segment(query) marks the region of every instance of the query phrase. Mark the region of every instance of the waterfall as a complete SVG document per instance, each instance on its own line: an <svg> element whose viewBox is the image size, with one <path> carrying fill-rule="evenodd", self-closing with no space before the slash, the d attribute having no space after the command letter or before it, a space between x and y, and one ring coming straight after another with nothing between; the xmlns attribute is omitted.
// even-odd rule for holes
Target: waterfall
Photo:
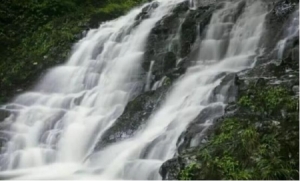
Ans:
<svg viewBox="0 0 300 181"><path fill-rule="evenodd" d="M81 168L83 161L91 152L98 139L115 121L122 113L129 99L141 88L140 69L146 41L150 31L161 18L167 14L180 1L172 0L158 0L159 6L153 10L148 18L138 23L136 18L150 2L141 7L134 9L124 16L112 21L104 23L97 29L90 30L85 37L75 45L71 56L65 64L51 69L46 74L32 90L16 97L14 101L1 108L15 112L3 122L11 123L9 132L10 138L1 155L1 176L6 177L34 173L49 179L59 175L70 174Z"/></svg>
<svg viewBox="0 0 300 181"><path fill-rule="evenodd" d="M240 2L227 2L224 7L213 14L204 39L202 40L196 65L189 68L185 75L176 82L160 109L151 116L143 129L138 132L133 138L111 145L95 154L91 158L87 164L87 166L99 172L97 178L104 179L160 179L158 171L163 162L173 157L176 152L176 142L189 123L191 123L204 108L211 107L224 107L224 97L221 96L214 102L209 101L209 97L216 86L219 85L223 77L222 73L231 73L238 72L244 69L249 68L253 65L260 38L264 30L264 20L267 13L260 1L247 1L244 11L237 17L237 8ZM207 120L202 123L203 127L207 128L212 124L211 120ZM221 92L225 96L227 92Z"/></svg>
<svg viewBox="0 0 300 181"><path fill-rule="evenodd" d="M196 8L195 1L193 0L189 0L189 5L191 9L195 9Z"/></svg>
<svg viewBox="0 0 300 181"><path fill-rule="evenodd" d="M297 9L292 15L290 19L290 21L288 25L286 26L288 26L284 31L284 35L283 33L284 38L278 42L277 47L278 51L277 56L277 58L281 59L284 58L284 51L287 45L287 43L288 41L296 36L298 36L299 32L299 9Z"/></svg>
<svg viewBox="0 0 300 181"><path fill-rule="evenodd" d="M114 143L95 153L92 152L94 146L103 133L111 127L122 113L131 97L141 89L140 69L147 38L151 30L159 20L170 12L174 6L184 0L158 0L159 6L151 12L150 17L137 24L136 18L149 3L133 10L126 15L115 20L102 24L98 29L90 30L85 38L77 43L69 60L63 65L51 69L30 92L17 96L13 102L3 106L3 108L15 112L4 121L11 123L10 139L1 155L1 178L36 179L160 179L159 170L162 164L176 154L178 138L203 109L220 107L223 109L226 104L225 97L227 93L225 89L213 102L209 99L215 89L227 74L241 71L253 65L261 36L264 30L264 20L267 13L262 2L253 0L245 1L224 2L224 6L214 12L206 29L201 35L197 58L191 61L196 63L187 69L185 74L176 81L159 109L150 116L143 128L136 133L132 138ZM151 90L150 83L153 61L148 72L146 90ZM200 125L206 129L213 124L212 120L206 120ZM156 90L163 82L165 78L154 84L152 90ZM196 1L190 1L194 7ZM240 11L241 3L244 9Z"/></svg>
<svg viewBox="0 0 300 181"><path fill-rule="evenodd" d="M150 85L152 76L152 70L154 63L154 61L151 61L149 70L147 74L147 78L146 83L145 91L148 91L150 89Z"/></svg>

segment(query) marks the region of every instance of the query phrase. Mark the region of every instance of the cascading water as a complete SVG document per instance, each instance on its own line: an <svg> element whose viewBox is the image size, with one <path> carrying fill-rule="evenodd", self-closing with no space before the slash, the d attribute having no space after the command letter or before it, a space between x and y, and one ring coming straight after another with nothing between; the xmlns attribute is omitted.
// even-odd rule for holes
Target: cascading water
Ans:
<svg viewBox="0 0 300 181"><path fill-rule="evenodd" d="M299 32L299 9L297 9L292 15L290 19L290 21L287 28L284 31L284 38L278 42L277 46L278 50L278 53L277 58L282 59L284 55L284 51L287 45L286 45L288 41L292 39L296 36L298 36Z"/></svg>
<svg viewBox="0 0 300 181"><path fill-rule="evenodd" d="M199 51L200 53L196 65L192 66L182 78L176 82L172 90L159 110L150 117L144 128L137 133L133 138L117 143L106 148L93 155L87 164L91 168L98 174L100 179L160 179L158 171L163 162L173 157L176 152L176 142L189 123L193 121L198 114L205 108L210 107L220 107L224 106L224 97L219 96L216 102L210 102L209 98L212 92L222 79L221 73L230 73L240 71L253 65L255 53L258 48L260 37L264 29L263 28L266 11L263 5L258 1L247 1L243 12L238 14L237 7L241 5L240 2L234 3L226 3L222 9L215 12L208 27L205 38L202 42ZM211 120L207 120L203 122L202 126L206 128L212 124ZM226 92L222 92L225 97Z"/></svg>
<svg viewBox="0 0 300 181"><path fill-rule="evenodd" d="M191 9L195 9L196 7L195 1L193 0L189 0L189 5Z"/></svg>
<svg viewBox="0 0 300 181"><path fill-rule="evenodd" d="M146 4L142 7L133 10L126 15L115 20L102 24L99 29L90 30L85 38L76 44L69 61L64 65L51 69L32 91L19 96L11 103L1 107L13 113L3 123L11 123L10 130L5 132L10 135L10 140L2 151L1 160L1 176L6 177L33 173L38 174L29 178L36 178L40 174L45 178L59 178L66 174L70 174L79 169L86 156L90 154L96 142L104 131L108 129L122 113L128 101L140 88L140 64L144 51L144 46L148 36L155 23L170 11L180 1L170 0L158 0L159 6L152 11L150 17L138 24L135 20L143 8L152 3Z"/></svg>
<svg viewBox="0 0 300 181"><path fill-rule="evenodd" d="M2 107L15 113L4 121L12 123L10 132L11 138L2 154L1 161L2 170L7 170L0 173L2 177L16 176L20 179L88 178L107 179L161 179L158 171L163 162L173 157L176 152L176 144L181 134L203 109L209 107L224 107L226 91L213 102L208 99L213 91L220 83L225 74L237 72L252 66L263 30L266 11L260 1L226 2L222 8L215 11L200 44L198 59L194 60L195 64L176 82L163 104L149 119L143 129L138 131L133 138L118 142L94 153L84 162L102 133L110 127L120 115L129 100L139 86L139 65L143 52L143 48L148 34L155 24L159 20L171 10L178 1L174 0L159 0L160 5L154 10L149 18L136 25L134 20L143 7L134 10L125 16L113 21L105 23L98 29L89 31L86 37L77 44L69 61L64 65L50 70L33 91L18 96L12 103ZM207 128L212 124L212 120L206 120L200 125ZM239 11L241 3L245 3L243 11ZM147 82L151 75L151 70L149 70ZM148 82L146 89L150 89Z"/></svg>
<svg viewBox="0 0 300 181"><path fill-rule="evenodd" d="M209 4L218 2L215 0L187 0L189 1L189 5L190 9L195 10L199 7L200 4L204 5L202 4Z"/></svg>

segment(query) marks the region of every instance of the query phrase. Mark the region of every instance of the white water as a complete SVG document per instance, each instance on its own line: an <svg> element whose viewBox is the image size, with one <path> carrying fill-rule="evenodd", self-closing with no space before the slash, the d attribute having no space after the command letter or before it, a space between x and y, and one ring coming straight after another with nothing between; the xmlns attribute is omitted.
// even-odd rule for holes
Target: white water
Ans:
<svg viewBox="0 0 300 181"><path fill-rule="evenodd" d="M152 77L152 71L154 63L154 61L151 61L149 70L147 74L146 84L145 91L149 91L150 87L150 85Z"/></svg>
<svg viewBox="0 0 300 181"><path fill-rule="evenodd" d="M278 53L277 58L281 59L284 58L283 56L286 45L288 41L289 40L293 38L299 34L299 9L297 9L291 16L291 18L287 28L285 29L284 30L284 38L278 42L277 47L278 49Z"/></svg>
<svg viewBox="0 0 300 181"><path fill-rule="evenodd" d="M189 2L189 6L191 10L195 10L200 6L202 5L205 6L209 4L220 2L221 1L215 0L188 0Z"/></svg>
<svg viewBox="0 0 300 181"><path fill-rule="evenodd" d="M0 173L3 176L28 174L30 179L42 176L46 178L59 178L77 171L81 166L86 156L90 154L102 133L109 128L122 113L127 103L140 86L140 65L144 51L144 46L150 31L158 20L168 13L180 1L172 0L159 0L160 5L152 12L151 16L136 27L134 27L136 17L146 5L131 11L127 15L101 25L98 29L90 30L85 38L76 44L72 54L67 63L49 70L33 90L18 96L12 103L6 105L2 108L16 112L3 122L12 123L9 132L11 138L1 156L1 170L7 170Z"/></svg>
<svg viewBox="0 0 300 181"><path fill-rule="evenodd" d="M191 9L195 9L196 7L196 5L195 0L189 0L189 5Z"/></svg>
<svg viewBox="0 0 300 181"><path fill-rule="evenodd" d="M158 170L163 162L173 157L176 152L176 143L180 135L185 129L190 122L194 120L201 110L208 107L224 106L222 95L218 98L218 102L210 103L208 99L213 89L220 83L221 79L216 78L220 73L227 72L237 72L253 65L254 57L263 29L264 21L266 13L265 10L260 2L251 3L249 0L245 11L235 23L232 22L231 15L235 12L237 4L227 3L224 8L214 13L208 29L206 37L201 43L198 64L190 68L186 74L181 79L177 81L161 108L151 116L144 129L138 132L136 136L131 139L117 143L108 147L93 155L87 164L91 168L98 173L100 179L160 179ZM207 120L201 125L208 128L212 120ZM228 46L223 46L222 41L228 41ZM222 93L226 96L226 91Z"/></svg>
<svg viewBox="0 0 300 181"><path fill-rule="evenodd" d="M180 135L203 109L209 107L224 106L224 100L225 92L213 103L208 100L213 90L220 82L222 78L216 78L222 73L238 72L252 65L263 29L264 19L266 14L265 10L260 2L247 1L247 5L245 10L236 22L231 18L237 7L237 3L226 3L225 7L217 11L213 15L205 36L200 45L199 56L194 66L188 69L187 73L177 81L159 110L153 114L147 122L144 129L139 131L133 138L112 145L94 154L82 165L83 159L91 153L91 149L102 133L111 126L123 110L138 84L139 65L147 35L157 21L170 11L176 1L168 0L161 0L160 5L152 14L151 18L144 21L137 27L132 30L133 20L142 8L131 11L128 15L102 25L99 29L90 31L86 37L76 45L74 52L68 62L64 65L51 70L32 92L21 95L11 104L18 113L14 116L9 117L6 121L13 121L12 128L12 138L2 159L6 161L8 167L5 172L0 173L1 176L21 176L17 179L55 179L59 178L82 179L161 179L157 171L163 162L173 157L176 152L176 143ZM211 125L211 120L205 120L202 126L207 127ZM96 50L103 50L97 55Z"/></svg>

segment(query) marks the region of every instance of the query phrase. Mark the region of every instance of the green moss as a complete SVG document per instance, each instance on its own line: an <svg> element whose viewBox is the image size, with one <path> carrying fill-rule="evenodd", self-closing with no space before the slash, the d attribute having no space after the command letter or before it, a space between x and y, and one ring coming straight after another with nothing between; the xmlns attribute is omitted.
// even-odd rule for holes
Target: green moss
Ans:
<svg viewBox="0 0 300 181"><path fill-rule="evenodd" d="M197 152L197 162L187 166L179 173L179 178L183 180L198 179L250 179L254 180L261 179L299 179L299 150L298 99L291 96L285 88L279 87L272 87L259 88L251 87L246 95L242 96L239 101L239 105L243 108L261 113L261 111L268 112L268 116L258 116L256 120L251 117L234 116L230 118L226 118L216 129L214 134L206 145ZM278 116L277 112L285 109L287 116Z"/></svg>

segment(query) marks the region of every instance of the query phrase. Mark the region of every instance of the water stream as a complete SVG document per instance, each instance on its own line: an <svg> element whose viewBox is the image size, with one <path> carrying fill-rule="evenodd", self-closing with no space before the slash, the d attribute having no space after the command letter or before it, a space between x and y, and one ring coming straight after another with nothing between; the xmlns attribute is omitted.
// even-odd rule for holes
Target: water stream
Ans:
<svg viewBox="0 0 300 181"><path fill-rule="evenodd" d="M204 108L224 106L224 98L228 92L222 92L224 97L218 97L217 102L210 102L209 97L215 87L219 84L223 77L219 78L222 73L238 72L253 65L255 53L258 47L261 34L263 33L264 21L267 12L259 1L251 2L249 1L246 5L244 12L236 19L233 18L237 10L239 3L226 3L224 8L215 12L208 27L205 38L202 41L199 51L200 53L196 65L191 67L184 76L176 82L161 108L151 116L144 129L138 132L132 139L117 143L102 150L91 157L88 166L92 168L97 168L101 179L161 179L158 170L163 162L173 157L176 152L176 143L179 137L188 125ZM212 124L211 120L207 120L202 123L202 126L207 127Z"/></svg>
<svg viewBox="0 0 300 181"><path fill-rule="evenodd" d="M134 137L111 145L95 153L92 152L94 146L104 132L109 129L123 112L126 105L135 93L141 91L140 66L147 38L151 30L160 19L171 11L180 0L159 0L159 5L151 14L150 18L144 20L136 26L135 18L147 4L133 10L126 15L115 20L102 24L98 29L90 30L85 38L77 43L69 60L65 64L51 69L30 92L17 96L14 101L2 107L15 113L4 121L12 123L9 133L10 139L1 156L1 169L0 176L4 178L14 177L16 179L144 179L162 179L158 171L161 165L176 154L177 147L176 143L182 133L204 108L225 107L226 89L213 102L209 98L213 91L220 83L226 74L237 72L252 66L258 51L260 38L264 30L264 21L267 11L259 0L246 1L243 11L239 11L241 5L241 1L226 2L223 7L215 11L205 32L200 35L201 43L199 47L197 59L193 60L194 65L189 68L185 74L176 81L160 108L152 114L143 129L138 131ZM153 63L152 63L147 77L146 90L152 89L149 84ZM205 130L212 124L212 120L207 119L201 123ZM190 1L194 9L194 1Z"/></svg>

